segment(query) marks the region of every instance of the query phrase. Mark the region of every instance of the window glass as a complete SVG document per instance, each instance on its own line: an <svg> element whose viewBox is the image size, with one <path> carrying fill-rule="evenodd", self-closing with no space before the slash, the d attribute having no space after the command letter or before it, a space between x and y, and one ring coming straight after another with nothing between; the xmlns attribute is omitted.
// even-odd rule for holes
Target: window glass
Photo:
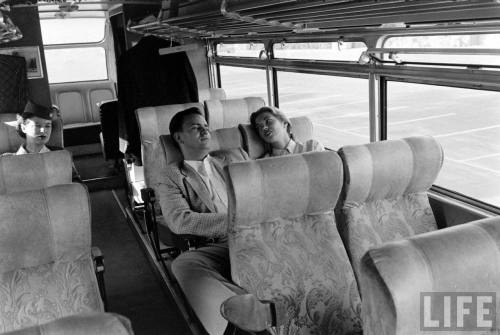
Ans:
<svg viewBox="0 0 500 335"><path fill-rule="evenodd" d="M444 153L444 161L442 169L435 184L496 206L500 206L500 108L500 92L444 87L410 83L388 82L388 124L387 128L388 138L393 139L416 135L430 135L437 139L443 147Z"/></svg>
<svg viewBox="0 0 500 335"><path fill-rule="evenodd" d="M218 43L216 49L218 56L227 56L244 57L248 57L259 58L261 55L261 50L265 57L265 48L263 43L256 43L234 44L228 44Z"/></svg>
<svg viewBox="0 0 500 335"><path fill-rule="evenodd" d="M73 82L99 80L106 80L108 77L107 71L105 50L101 47L89 47L87 48L46 49L45 52L49 83Z"/></svg>
<svg viewBox="0 0 500 335"><path fill-rule="evenodd" d="M90 43L94 43L102 41L104 39L105 31L105 18L67 18L63 19L48 19L40 20L43 41L44 45L61 44Z"/></svg>
<svg viewBox="0 0 500 335"><path fill-rule="evenodd" d="M337 149L344 145L355 144L361 144L369 142L369 124L368 79L362 79L311 74L284 72L279 71L278 76L280 110L290 117L301 116L308 116L314 124L314 137L327 147L331 149Z"/></svg>
<svg viewBox="0 0 500 335"><path fill-rule="evenodd" d="M261 69L244 68L227 66L220 66L221 82L221 86L225 91L228 99L232 99L248 97L262 97L267 104L268 100L267 95L267 83L265 70Z"/></svg>
<svg viewBox="0 0 500 335"><path fill-rule="evenodd" d="M362 42L344 42L340 44L337 42L313 42L309 43L282 43L273 45L274 58L295 59L329 60L348 61L358 61L359 58L362 52L367 50L366 45Z"/></svg>
<svg viewBox="0 0 500 335"><path fill-rule="evenodd" d="M444 35L422 36L409 36L391 37L386 40L384 44L384 48L395 48L424 49L429 48L444 49L456 49L462 52L468 49L496 49L500 52L500 34L471 34L467 35ZM417 49L414 53L398 53L397 56L401 61L413 62L440 63L463 64L500 65L500 54L488 55L457 53L453 54L453 50L446 50L447 54L427 54L419 53ZM387 54L384 58L388 59Z"/></svg>

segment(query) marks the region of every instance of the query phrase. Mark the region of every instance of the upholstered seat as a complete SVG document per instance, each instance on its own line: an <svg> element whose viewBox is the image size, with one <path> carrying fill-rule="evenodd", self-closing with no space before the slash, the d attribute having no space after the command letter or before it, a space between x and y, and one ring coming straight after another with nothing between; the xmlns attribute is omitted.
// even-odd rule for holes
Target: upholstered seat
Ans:
<svg viewBox="0 0 500 335"><path fill-rule="evenodd" d="M334 208L342 188L343 172L341 160L335 152L325 151L263 159L232 164L226 168L229 176L228 187L229 214L228 231L232 280L261 299L272 300L283 305L288 312L281 334L353 334L361 332L361 321L359 317L360 301L352 268L335 225Z"/></svg>
<svg viewBox="0 0 500 335"><path fill-rule="evenodd" d="M161 106L140 108L136 110L140 130L142 157L144 169L145 186L155 189L161 179L161 173L167 167L159 141L159 135L169 134L169 125L171 120L175 114L183 110L196 106L205 117L204 112L203 105L199 103L188 103L184 104L166 105Z"/></svg>
<svg viewBox="0 0 500 335"><path fill-rule="evenodd" d="M215 151L231 149L236 148L242 148L243 143L241 134L238 127L219 129L211 131L211 142L210 144L212 152ZM183 159L182 154L176 145L175 145L171 135L161 135L160 140L163 150L163 152L166 158L167 165L170 164L184 160Z"/></svg>
<svg viewBox="0 0 500 335"><path fill-rule="evenodd" d="M226 99L226 94L223 88L208 88L206 89L200 89L198 93L199 101L211 100L215 100Z"/></svg>
<svg viewBox="0 0 500 335"><path fill-rule="evenodd" d="M2 335L39 335L43 334L62 335L121 335L134 334L129 320L120 315L109 313L84 313L86 314L74 315L58 319L44 324L5 333Z"/></svg>
<svg viewBox="0 0 500 335"><path fill-rule="evenodd" d="M77 183L54 186L40 190L20 192L0 196L0 282L0 333L48 322L61 317L87 312L104 312L104 307L100 294L91 252L90 211L88 192L83 185Z"/></svg>
<svg viewBox="0 0 500 335"><path fill-rule="evenodd" d="M72 179L72 158L71 153L65 150L59 150L37 154L13 155L8 155L0 156L0 194L40 189L51 186L61 184L71 183Z"/></svg>
<svg viewBox="0 0 500 335"><path fill-rule="evenodd" d="M213 130L223 128L230 128L242 123L248 123L250 115L265 105L265 101L259 97L248 97L240 99L212 100L206 100L205 105L207 116L207 120L210 130Z"/></svg>
<svg viewBox="0 0 500 335"><path fill-rule="evenodd" d="M360 261L365 252L386 242L397 240L438 229L429 202L427 192L435 180L442 166L443 154L441 147L433 137L410 137L402 139L377 142L363 145L345 146L338 151L343 161L345 177L343 196L341 200L339 223L339 231L344 242L357 277L359 277Z"/></svg>
<svg viewBox="0 0 500 335"><path fill-rule="evenodd" d="M243 139L243 147L251 159L257 159L262 157L265 153L265 144L258 134L250 124L240 124L240 129ZM290 118L291 128L295 139L303 143L313 138L313 125L310 119L304 116L305 117L300 117Z"/></svg>
<svg viewBox="0 0 500 335"><path fill-rule="evenodd" d="M7 113L5 114L0 114L0 154L11 152L15 152L19 149L20 145L24 143L24 139L17 134L17 115L12 113ZM57 118L52 121L52 130L50 138L46 145L50 147L59 148L63 148L63 127L61 118Z"/></svg>
<svg viewBox="0 0 500 335"><path fill-rule="evenodd" d="M480 220L384 244L367 252L362 258L361 267L361 279L364 335L391 335L422 334L448 335L453 334L498 334L500 330L497 321L482 329L476 329L476 321L480 318L487 320L497 319L500 302L500 216ZM464 325L472 328L453 329L457 324L457 302L455 294L460 294L471 300L464 305ZM496 298L483 305L485 314L480 315L475 299L482 291L487 299L490 292L496 294ZM450 300L449 311L449 327L446 332L444 317L444 295L448 295ZM436 293L425 302L421 295L427 293ZM427 325L437 327L437 331L421 328ZM496 305L496 313L492 315L492 307ZM428 315L426 323L423 318ZM435 321L430 325L429 320Z"/></svg>

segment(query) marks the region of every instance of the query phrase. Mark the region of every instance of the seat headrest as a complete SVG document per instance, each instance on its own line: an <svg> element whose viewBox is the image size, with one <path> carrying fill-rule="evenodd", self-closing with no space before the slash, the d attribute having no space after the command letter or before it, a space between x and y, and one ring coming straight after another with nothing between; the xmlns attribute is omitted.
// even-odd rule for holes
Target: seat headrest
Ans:
<svg viewBox="0 0 500 335"><path fill-rule="evenodd" d="M0 114L0 154L11 152L16 152L24 142L24 140L17 132L17 115L13 113L7 113L3 114ZM62 119L58 117L58 118L52 120L52 130L50 138L46 145L50 147L62 148L64 147L63 136L63 126Z"/></svg>
<svg viewBox="0 0 500 335"><path fill-rule="evenodd" d="M0 194L4 194L16 192L40 189L55 185L71 183L72 179L72 158L71 153L65 150L59 150L44 153L17 155L10 155L0 156Z"/></svg>
<svg viewBox="0 0 500 335"><path fill-rule="evenodd" d="M136 113L140 130L141 142L144 146L144 142L157 142L160 135L169 134L169 128L170 122L174 115L179 112L192 107L197 107L206 119L206 115L202 103L186 103L184 104L163 105L161 106L137 108Z"/></svg>
<svg viewBox="0 0 500 335"><path fill-rule="evenodd" d="M312 152L299 155L282 156L252 161L248 161L232 164L226 168L229 177L228 184L228 195L231 223L237 227L246 227L278 218L291 218L306 214L333 210L337 202L342 185L343 179L342 163L337 153L330 151Z"/></svg>
<svg viewBox="0 0 500 335"><path fill-rule="evenodd" d="M242 99L212 100L205 101L205 104L207 116L207 121L211 130L216 129L234 127L242 123L248 123L250 115L266 104L263 99L259 97L247 97Z"/></svg>
<svg viewBox="0 0 500 335"><path fill-rule="evenodd" d="M362 309L365 315L364 323L382 327L384 329L372 329L375 334L383 333L388 334L414 334L421 333L421 324L418 315L422 312L421 293L426 292L465 294L467 292L496 292L497 301L492 301L493 305L500 303L500 250L498 246L500 238L500 216L479 220L433 232L418 235L410 238L387 243L380 247L368 251L362 258L361 273ZM434 311L443 308L443 302L438 299L431 299L429 308ZM383 325L378 321L386 320Z"/></svg>
<svg viewBox="0 0 500 335"><path fill-rule="evenodd" d="M243 148L248 152L250 159L256 159L262 157L265 153L265 144L258 134L250 124L242 124L239 126L243 139ZM313 125L310 119L306 116L290 118L291 129L295 139L303 143L313 138Z"/></svg>
<svg viewBox="0 0 500 335"><path fill-rule="evenodd" d="M160 135L169 134L169 126L172 119L177 113L186 109L194 107L198 108L204 117L205 115L203 105L199 103L184 103L186 104L163 105L161 106L140 108L136 110L136 114L139 126L142 150L141 150L144 169L144 175L146 186L155 189L162 178L162 172L166 167L166 163L159 141Z"/></svg>
<svg viewBox="0 0 500 335"><path fill-rule="evenodd" d="M240 131L237 127L218 129L210 132L211 134L211 144L210 142L211 151L225 150L229 149L240 148L242 147L242 139ZM179 149L174 143L174 141L171 135L161 135L160 140L166 160L167 165L170 164L182 161L183 157Z"/></svg>
<svg viewBox="0 0 500 335"><path fill-rule="evenodd" d="M209 88L205 89L199 90L198 97L199 95L199 101L214 100L222 100L226 99L226 94L223 88Z"/></svg>
<svg viewBox="0 0 500 335"><path fill-rule="evenodd" d="M160 138L160 142L162 146L164 155L166 159L166 163L167 165L179 162L183 160L183 156L176 144L175 144L173 139L171 135L161 135Z"/></svg>
<svg viewBox="0 0 500 335"><path fill-rule="evenodd" d="M227 128L217 129L211 132L211 151L228 149L235 148L241 148L243 143L241 133L237 127Z"/></svg>
<svg viewBox="0 0 500 335"><path fill-rule="evenodd" d="M73 257L83 252L88 252L91 246L90 207L87 189L82 184L74 183L54 186L40 190L20 192L4 195L0 195L0 210L1 224L0 245L0 274L19 268L36 266L48 263L58 258Z"/></svg>
<svg viewBox="0 0 500 335"><path fill-rule="evenodd" d="M433 137L419 136L394 140L390 140L360 145L344 146L338 151L344 163L346 202L360 203L394 197L412 193L426 191L432 186L441 168L443 161L443 152L441 146Z"/></svg>

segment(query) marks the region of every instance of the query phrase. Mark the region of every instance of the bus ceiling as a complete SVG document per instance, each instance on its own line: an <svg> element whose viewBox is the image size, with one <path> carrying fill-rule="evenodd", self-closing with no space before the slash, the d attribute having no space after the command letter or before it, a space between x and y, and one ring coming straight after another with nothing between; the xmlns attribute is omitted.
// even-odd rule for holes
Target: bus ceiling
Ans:
<svg viewBox="0 0 500 335"><path fill-rule="evenodd" d="M500 0L387 0L383 1L373 0L213 0L129 0L106 1L86 0L69 2L57 0L37 2L41 18L98 16L119 6L143 6L152 8L147 14L127 18L129 31L179 40L188 38L207 39L248 38L254 36L281 36L286 37L346 33L359 31L363 33L374 31L378 33L388 31L434 28L445 25L448 29L452 26L479 27L500 26ZM2 0L12 6L27 4L32 4L32 0Z"/></svg>

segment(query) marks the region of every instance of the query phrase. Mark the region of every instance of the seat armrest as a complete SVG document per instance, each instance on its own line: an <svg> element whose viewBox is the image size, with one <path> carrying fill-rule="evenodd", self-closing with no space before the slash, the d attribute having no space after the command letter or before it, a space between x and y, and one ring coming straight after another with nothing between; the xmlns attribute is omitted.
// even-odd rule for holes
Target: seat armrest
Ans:
<svg viewBox="0 0 500 335"><path fill-rule="evenodd" d="M91 255L94 262L95 271L101 297L104 306L104 310L107 311L107 299L105 287L104 276L104 257L100 248L93 246L91 249Z"/></svg>
<svg viewBox="0 0 500 335"><path fill-rule="evenodd" d="M141 193L141 197L145 203L154 203L156 199L155 198L155 194L153 189L148 187L144 188L143 187L140 191Z"/></svg>
<svg viewBox="0 0 500 335"><path fill-rule="evenodd" d="M104 272L104 257L99 247L94 246L92 247L91 248L91 252L92 258L94 261L96 272Z"/></svg>

